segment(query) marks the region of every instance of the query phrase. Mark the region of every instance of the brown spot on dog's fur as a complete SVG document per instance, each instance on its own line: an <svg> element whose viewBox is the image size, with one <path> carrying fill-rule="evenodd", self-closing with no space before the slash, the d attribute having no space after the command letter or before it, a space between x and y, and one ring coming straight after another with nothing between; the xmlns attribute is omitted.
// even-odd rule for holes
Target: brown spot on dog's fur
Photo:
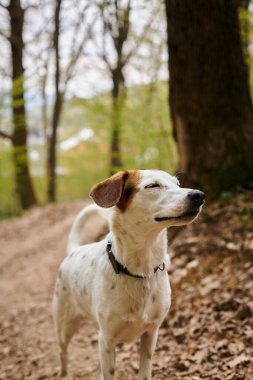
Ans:
<svg viewBox="0 0 253 380"><path fill-rule="evenodd" d="M151 353L148 353L147 356L148 359L150 360L152 356Z"/></svg>
<svg viewBox="0 0 253 380"><path fill-rule="evenodd" d="M156 298L155 294L152 294L152 302L155 302Z"/></svg>
<svg viewBox="0 0 253 380"><path fill-rule="evenodd" d="M125 211L133 198L138 191L138 185L140 178L139 172L134 170L129 170L131 171L127 171L128 175L125 179L125 181L123 191L120 199L118 203L117 204L118 208L123 212Z"/></svg>
<svg viewBox="0 0 253 380"><path fill-rule="evenodd" d="M130 313L134 313L134 311L133 307L130 307Z"/></svg>
<svg viewBox="0 0 253 380"><path fill-rule="evenodd" d="M115 370L113 369L115 368L111 368L110 370L110 374L113 375L114 375Z"/></svg>
<svg viewBox="0 0 253 380"><path fill-rule="evenodd" d="M111 287L111 290L115 289L115 284L113 283Z"/></svg>

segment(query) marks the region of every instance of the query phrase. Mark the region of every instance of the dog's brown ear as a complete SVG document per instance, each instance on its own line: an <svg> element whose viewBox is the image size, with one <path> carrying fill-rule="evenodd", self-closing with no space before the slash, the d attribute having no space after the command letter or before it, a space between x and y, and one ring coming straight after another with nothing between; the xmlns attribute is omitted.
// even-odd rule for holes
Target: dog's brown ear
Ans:
<svg viewBox="0 0 253 380"><path fill-rule="evenodd" d="M129 174L126 170L125 172L120 172L107 179L104 181L97 184L93 186L91 190L90 195L93 199L100 207L107 208L111 207L115 205L119 202L123 192L125 182Z"/></svg>

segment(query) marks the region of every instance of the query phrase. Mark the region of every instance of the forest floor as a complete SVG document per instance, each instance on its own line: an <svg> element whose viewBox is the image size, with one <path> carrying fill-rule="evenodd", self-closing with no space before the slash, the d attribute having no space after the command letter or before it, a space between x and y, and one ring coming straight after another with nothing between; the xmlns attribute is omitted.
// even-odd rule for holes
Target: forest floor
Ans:
<svg viewBox="0 0 253 380"><path fill-rule="evenodd" d="M167 318L161 328L154 360L153 378L157 380L165 379L170 380L182 379L191 380L205 379L212 380L253 380L253 195L248 192L206 207L199 220L186 228L180 229L170 245L171 263L170 273L173 293L172 306ZM57 379L59 368L58 354L51 313L51 302L55 280L59 265L66 253L66 243L71 224L78 211L84 206L86 202L78 202L68 205L49 206L33 209L19 218L0 223L0 380L42 380ZM94 379L98 364L97 351L97 333L91 322L87 320L81 330L74 338L70 346L70 370L74 380ZM117 350L117 366L116 379L127 380L135 379L138 366L138 343L121 345ZM93 241L104 228L103 223L97 218L91 220L86 229L87 241Z"/></svg>

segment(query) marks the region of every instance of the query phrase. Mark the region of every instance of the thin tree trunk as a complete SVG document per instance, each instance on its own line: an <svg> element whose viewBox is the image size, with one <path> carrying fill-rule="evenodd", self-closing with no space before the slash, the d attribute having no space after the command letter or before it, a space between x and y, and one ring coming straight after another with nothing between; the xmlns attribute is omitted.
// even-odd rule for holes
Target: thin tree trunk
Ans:
<svg viewBox="0 0 253 380"><path fill-rule="evenodd" d="M104 37L106 34L110 35L116 54L116 65L111 65L110 60L107 56L105 45L105 39L103 45L103 58L110 72L113 85L112 90L112 124L111 137L110 154L109 171L111 175L122 169L121 148L120 142L121 140L121 131L122 123L121 119L125 96L125 85L123 69L131 55L124 56L123 49L125 43L128 37L130 21L131 0L126 1L128 2L109 1L99 5L104 27ZM106 12L106 8L110 9L110 12Z"/></svg>
<svg viewBox="0 0 253 380"><path fill-rule="evenodd" d="M121 138L121 123L122 125L121 116L124 99L124 78L121 66L119 64L116 69L112 71L112 79L113 83L112 94L112 128L111 143L110 156L111 154L110 161L110 175L114 174L118 171L122 169L121 148L120 142Z"/></svg>
<svg viewBox="0 0 253 380"><path fill-rule="evenodd" d="M224 191L232 190L236 185L247 186L252 181L253 165L252 153L253 149L253 113L248 81L248 71L244 61L238 21L238 3L234 0L197 0L193 2L189 0L166 0L166 9L168 24L168 32L170 104L175 138L178 146L180 170L185 173L185 185L199 187L207 192L210 197L214 197Z"/></svg>
<svg viewBox="0 0 253 380"><path fill-rule="evenodd" d="M55 5L55 14L54 19L55 23L55 27L53 39L54 48L55 56L55 100L52 119L51 134L49 138L48 164L48 186L47 193L49 202L56 202L56 176L57 154L56 150L57 144L57 133L63 101L63 95L60 90L60 62L59 45L60 23L60 16L61 4L62 0L56 0Z"/></svg>
<svg viewBox="0 0 253 380"><path fill-rule="evenodd" d="M21 6L19 0L11 0L8 8L10 17L11 31L10 38L11 44L12 66L12 113L14 130L12 139L13 147L13 156L15 169L16 187L17 193L22 209L26 209L36 204L37 203L30 176L29 169L27 146L27 127L25 106L24 93L24 79L23 56L23 49L24 45L23 40L24 11Z"/></svg>
<svg viewBox="0 0 253 380"><path fill-rule="evenodd" d="M53 112L52 129L52 134L50 135L48 147L49 151L48 152L48 173L49 177L48 190L48 201L51 202L55 202L56 200L56 175L57 153L57 131L59 123L62 106L62 98L60 94L56 99Z"/></svg>
<svg viewBox="0 0 253 380"><path fill-rule="evenodd" d="M110 152L111 156L110 161L110 175L114 174L122 168L121 154L120 143L120 138L121 128L120 113L121 113L119 101L118 99L113 98L112 103L112 126L111 147Z"/></svg>
<svg viewBox="0 0 253 380"><path fill-rule="evenodd" d="M45 178L46 182L49 177L49 171L48 173L49 166L48 162L49 154L49 142L50 144L49 138L48 117L47 97L46 92L46 87L48 72L48 65L47 61L44 67L45 71L45 73L42 77L41 82L41 86L42 106L42 120L44 143L45 144L44 151L45 160L44 164L45 170Z"/></svg>

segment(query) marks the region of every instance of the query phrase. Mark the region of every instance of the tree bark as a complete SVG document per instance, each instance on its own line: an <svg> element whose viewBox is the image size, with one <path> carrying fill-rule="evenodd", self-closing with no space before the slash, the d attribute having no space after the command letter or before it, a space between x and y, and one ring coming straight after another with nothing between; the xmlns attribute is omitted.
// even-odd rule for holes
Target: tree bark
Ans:
<svg viewBox="0 0 253 380"><path fill-rule="evenodd" d="M112 93L112 128L111 143L110 156L111 154L110 161L110 175L114 174L118 171L122 169L121 150L120 142L121 140L120 135L121 137L121 114L123 106L124 96L124 78L122 68L118 63L116 69L112 70L112 80L113 84Z"/></svg>
<svg viewBox="0 0 253 380"><path fill-rule="evenodd" d="M58 94L56 98L53 111L52 128L52 132L49 138L48 149L48 171L47 169L48 175L48 202L56 202L56 176L57 154L57 150L56 152L57 144L57 131L59 123L62 106L62 95Z"/></svg>
<svg viewBox="0 0 253 380"><path fill-rule="evenodd" d="M15 170L16 188L17 193L22 209L26 209L36 204L37 203L30 176L29 169L27 146L27 127L24 94L24 79L23 56L23 50L24 46L23 37L24 13L19 0L11 0L8 9L10 17L10 22L11 28L10 35L12 62L12 113L14 130L12 138L13 148L13 157Z"/></svg>
<svg viewBox="0 0 253 380"><path fill-rule="evenodd" d="M184 184L188 186L199 187L207 192L211 197L215 197L223 191L227 191L238 186L249 186L252 180L253 168L253 116L248 77L248 70L244 60L238 20L238 1L234 0L195 0L166 0L167 28L168 32L170 105L175 138L178 146L179 160L179 169L185 173L185 179Z"/></svg>
<svg viewBox="0 0 253 380"><path fill-rule="evenodd" d="M48 158L48 166L47 170L48 176L48 183L47 194L49 202L56 202L56 176L57 154L56 150L57 144L57 133L63 101L63 95L60 89L60 57L59 46L60 24L60 16L61 4L62 0L55 0L55 4L54 25L55 28L53 38L53 43L55 55L55 100L53 110L51 133L49 137Z"/></svg>

